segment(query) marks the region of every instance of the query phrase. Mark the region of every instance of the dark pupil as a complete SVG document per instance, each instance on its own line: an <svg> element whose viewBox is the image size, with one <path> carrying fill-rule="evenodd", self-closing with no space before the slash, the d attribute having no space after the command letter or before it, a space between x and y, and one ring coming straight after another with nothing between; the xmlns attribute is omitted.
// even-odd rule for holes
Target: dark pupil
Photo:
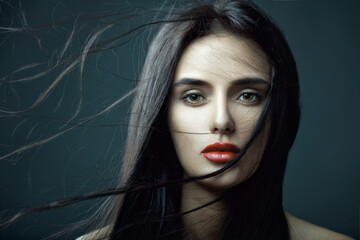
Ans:
<svg viewBox="0 0 360 240"><path fill-rule="evenodd" d="M245 93L244 96L245 99L250 100L252 99L252 95L247 93Z"/></svg>
<svg viewBox="0 0 360 240"><path fill-rule="evenodd" d="M198 101L199 100L199 96L195 94L191 94L193 95L190 95L190 99L193 101Z"/></svg>

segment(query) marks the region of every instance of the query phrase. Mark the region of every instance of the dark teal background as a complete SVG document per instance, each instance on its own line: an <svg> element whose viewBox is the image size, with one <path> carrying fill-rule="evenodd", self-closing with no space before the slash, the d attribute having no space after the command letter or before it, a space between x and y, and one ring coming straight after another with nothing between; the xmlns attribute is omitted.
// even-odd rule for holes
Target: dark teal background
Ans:
<svg viewBox="0 0 360 240"><path fill-rule="evenodd" d="M360 26L360 1L354 0L272 0L258 0L257 2L278 24L285 34L296 60L301 84L302 118L297 138L289 158L284 186L284 207L294 215L335 231L359 238L360 184L360 139L360 93ZM10 216L23 207L32 207L63 198L89 192L105 186L114 178L117 169L106 167L119 161L126 134L126 123L130 101L126 101L111 112L90 123L41 146L0 161L0 206L3 216ZM89 57L85 66L84 83L83 109L75 122L100 111L131 89L146 51L147 40L146 35L141 35L123 47ZM79 73L78 69L66 76L45 102L38 107L18 117L9 118L1 114L0 123L0 152L2 156L23 145L50 136L62 126L75 110L79 95ZM33 31L10 34L1 33L0 62L0 79L20 67L33 62L56 61L56 57L70 33L74 23L66 23ZM93 14L117 8L126 14L129 3L122 1L77 1L72 4L70 0L52 1L1 1L1 27L19 27L21 22L36 26L73 16L88 13ZM0 231L0 239L38 239L55 233L70 223L85 217L96 209L101 200L96 200L66 208L31 215ZM38 95L60 72L56 70L48 76L21 84L1 84L0 89L0 109L22 109L31 105ZM154 14L141 16L124 21L104 34L102 39L117 35L141 23L148 21ZM86 37L102 18L81 28L80 36L75 39L71 50L76 51L86 39ZM164 1L132 1L130 5L148 7L159 7ZM16 79L43 71L46 65L14 75L9 79ZM26 21L18 11L11 8L9 4L23 11ZM42 51L37 39L41 39Z"/></svg>

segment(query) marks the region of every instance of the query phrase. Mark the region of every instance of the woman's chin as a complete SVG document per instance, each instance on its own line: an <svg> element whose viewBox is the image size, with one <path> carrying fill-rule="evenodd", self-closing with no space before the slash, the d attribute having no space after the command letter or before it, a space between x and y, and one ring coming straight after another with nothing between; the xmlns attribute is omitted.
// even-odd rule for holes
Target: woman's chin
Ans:
<svg viewBox="0 0 360 240"><path fill-rule="evenodd" d="M246 176L250 174L248 174L244 173L238 169L232 169L232 168L224 172L213 177L208 178L204 179L198 181L199 185L206 188L210 190L223 191L225 191L247 180L250 176Z"/></svg>

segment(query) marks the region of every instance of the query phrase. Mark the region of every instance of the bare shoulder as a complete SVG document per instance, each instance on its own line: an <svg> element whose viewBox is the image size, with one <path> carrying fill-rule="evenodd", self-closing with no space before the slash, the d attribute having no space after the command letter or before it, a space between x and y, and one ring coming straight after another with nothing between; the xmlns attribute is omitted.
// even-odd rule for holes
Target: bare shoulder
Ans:
<svg viewBox="0 0 360 240"><path fill-rule="evenodd" d="M284 210L288 223L289 227L290 235L291 240L324 240L322 239L331 240L354 240L354 239L345 235L330 230L311 223L298 218L292 215L286 211Z"/></svg>
<svg viewBox="0 0 360 240"><path fill-rule="evenodd" d="M109 240L110 238L111 231L111 227L109 226L105 226L107 227L102 228L76 238L76 240Z"/></svg>

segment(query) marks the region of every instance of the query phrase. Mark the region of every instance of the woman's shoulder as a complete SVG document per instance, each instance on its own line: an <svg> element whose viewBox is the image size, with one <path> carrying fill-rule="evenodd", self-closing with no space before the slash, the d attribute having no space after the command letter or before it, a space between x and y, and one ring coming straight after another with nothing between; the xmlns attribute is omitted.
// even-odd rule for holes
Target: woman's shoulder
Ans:
<svg viewBox="0 0 360 240"><path fill-rule="evenodd" d="M323 239L330 240L354 240L354 239L345 235L341 234L311 223L296 217L292 215L288 212L284 210L289 226L291 240L325 240ZM75 240L110 240L111 228L110 226L106 226L106 227L99 229L79 237Z"/></svg>
<svg viewBox="0 0 360 240"><path fill-rule="evenodd" d="M354 240L354 239L345 235L330 230L311 223L298 218L292 215L286 211L284 210L289 226L290 236L291 240L321 240L325 239L330 240Z"/></svg>
<svg viewBox="0 0 360 240"><path fill-rule="evenodd" d="M76 240L109 240L110 238L111 231L111 227L109 226L107 226L102 228L91 232L81 236L75 239Z"/></svg>

